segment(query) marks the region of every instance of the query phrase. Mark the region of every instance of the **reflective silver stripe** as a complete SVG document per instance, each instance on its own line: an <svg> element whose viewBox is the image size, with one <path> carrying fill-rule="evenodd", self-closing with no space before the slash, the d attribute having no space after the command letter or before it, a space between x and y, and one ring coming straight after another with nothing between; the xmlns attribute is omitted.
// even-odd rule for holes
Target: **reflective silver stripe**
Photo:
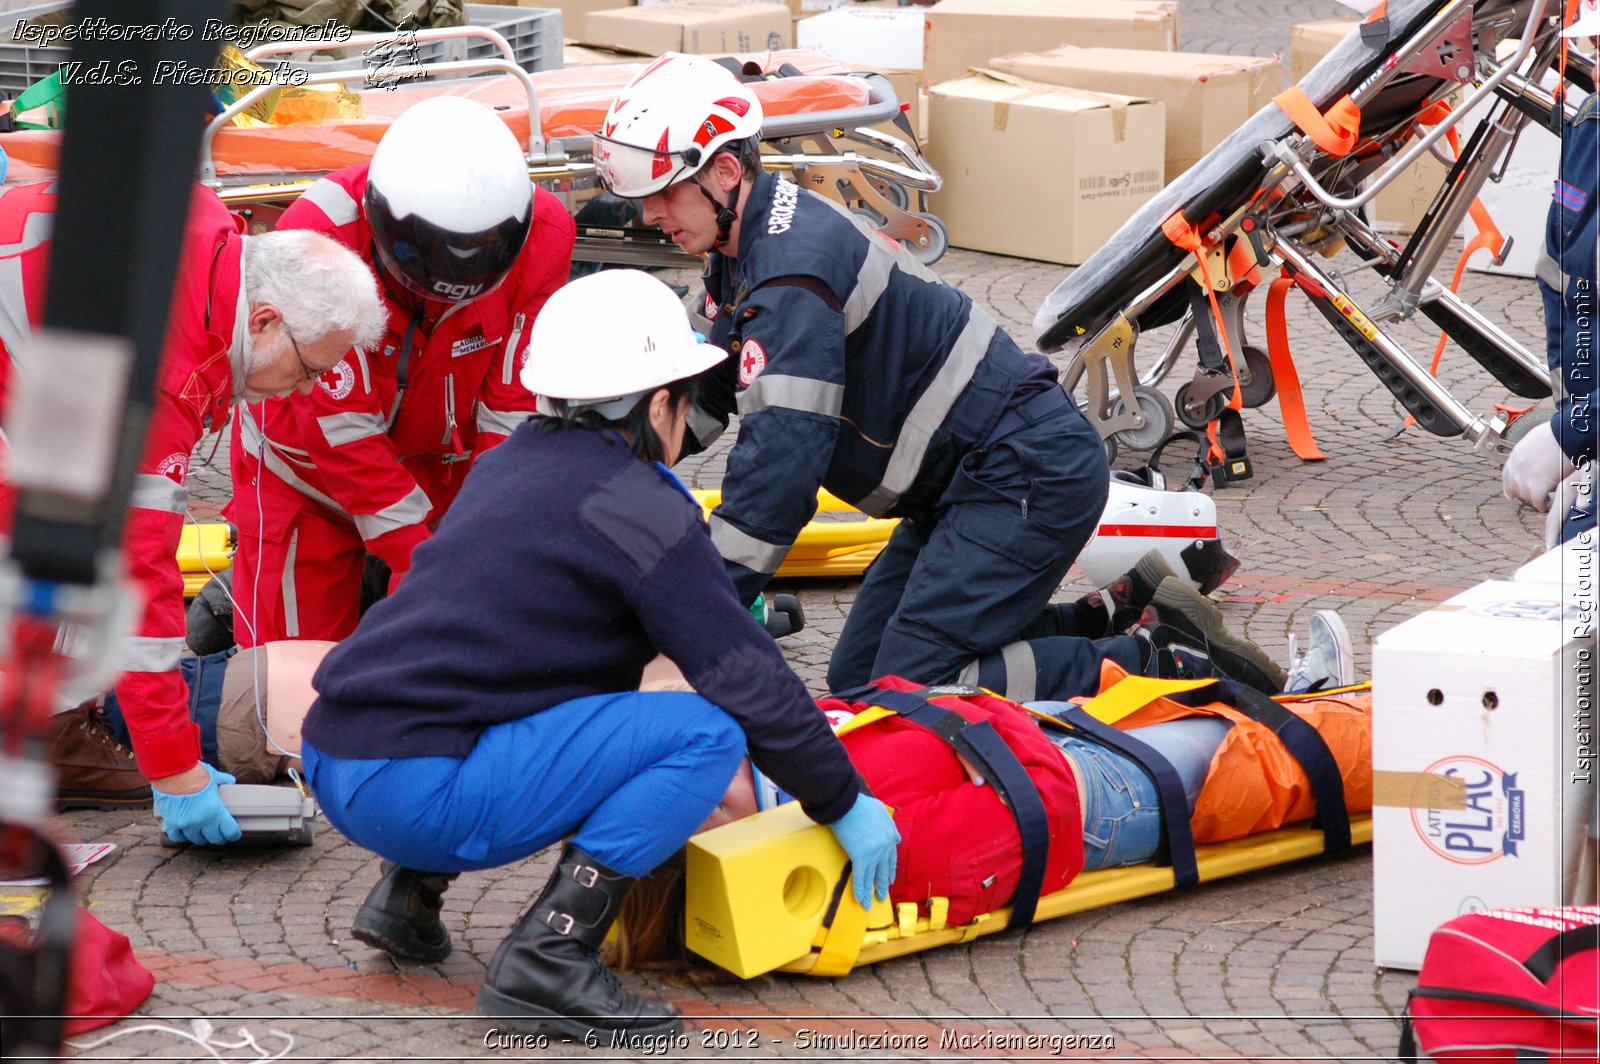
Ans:
<svg viewBox="0 0 1600 1064"><path fill-rule="evenodd" d="M361 370L363 393L368 394L372 393L371 376L366 353L359 348L352 348Z"/></svg>
<svg viewBox="0 0 1600 1064"><path fill-rule="evenodd" d="M1535 277L1557 292L1565 294L1568 283L1568 276L1561 268L1557 260L1550 256L1547 251L1541 250L1535 262L1534 271Z"/></svg>
<svg viewBox="0 0 1600 1064"><path fill-rule="evenodd" d="M800 376L763 374L759 376L737 397L738 414L745 416L763 408L773 406L836 417L841 413L844 392L843 385Z"/></svg>
<svg viewBox="0 0 1600 1064"><path fill-rule="evenodd" d="M1000 651L1006 674L1005 698L1015 702L1027 702L1036 699L1037 677L1037 665L1030 643L1020 641L1003 646Z"/></svg>
<svg viewBox="0 0 1600 1064"><path fill-rule="evenodd" d="M998 327L994 320L974 304L970 308L969 321L953 346L943 366L908 414L889 459L882 482L857 504L857 508L872 516L883 516L913 483L924 459L933 434L942 424L987 352Z"/></svg>
<svg viewBox="0 0 1600 1064"><path fill-rule="evenodd" d="M342 226L356 221L359 216L358 204L345 188L328 179L320 179L314 183L302 194L302 198L320 208L333 224Z"/></svg>
<svg viewBox="0 0 1600 1064"><path fill-rule="evenodd" d="M868 237L868 254L859 271L856 284L844 307L847 333L852 333L864 323L887 288L896 262L896 256L881 244L877 238Z"/></svg>
<svg viewBox="0 0 1600 1064"><path fill-rule="evenodd" d="M713 515L709 522L711 538L723 558L759 573L770 574L776 571L789 551L789 545L768 543L741 531L719 516Z"/></svg>
<svg viewBox="0 0 1600 1064"><path fill-rule="evenodd" d="M385 434L386 429L383 417L375 413L347 412L317 417L317 421L324 437L331 448Z"/></svg>
<svg viewBox="0 0 1600 1064"><path fill-rule="evenodd" d="M475 420L477 431L510 435L524 421L529 417L528 411L500 411L489 408L480 402L476 406Z"/></svg>
<svg viewBox="0 0 1600 1064"><path fill-rule="evenodd" d="M415 486L399 501L374 514L350 514L351 518L364 541L370 541L389 532L424 523L431 509L431 504L426 494L420 486Z"/></svg>
<svg viewBox="0 0 1600 1064"><path fill-rule="evenodd" d="M287 484L306 496L338 513L345 513L342 506L301 479L276 451L273 445L265 443L263 435L247 404L239 404L234 407L241 426L241 443L245 452L258 457L269 471Z"/></svg>
<svg viewBox="0 0 1600 1064"><path fill-rule="evenodd" d="M136 474L133 480L128 506L132 507L181 514L185 512L189 495L186 487L161 474Z"/></svg>
<svg viewBox="0 0 1600 1064"><path fill-rule="evenodd" d="M285 557L282 581L282 594L284 613L284 629L286 637L293 638L299 637L297 590L295 575L299 528L296 528L291 535Z"/></svg>
<svg viewBox="0 0 1600 1064"><path fill-rule="evenodd" d="M33 329L27 314L21 257L16 256L0 258L0 341L10 354L12 363L19 373L27 372L26 351L33 334Z"/></svg>
<svg viewBox="0 0 1600 1064"><path fill-rule="evenodd" d="M513 326L510 336L505 345L502 372L502 383L509 386L512 382L515 369L517 347L520 341L525 325L526 313L518 313L514 318Z"/></svg>
<svg viewBox="0 0 1600 1064"><path fill-rule="evenodd" d="M966 686L979 686L980 661L974 660L963 669L957 678L956 684Z"/></svg>
<svg viewBox="0 0 1600 1064"><path fill-rule="evenodd" d="M726 430L726 426L698 405L692 405L688 413L687 424L689 430L702 449L709 446L713 442Z"/></svg>
<svg viewBox="0 0 1600 1064"><path fill-rule="evenodd" d="M177 669L185 644L184 637L131 637L125 640L123 651L123 671L160 673Z"/></svg>

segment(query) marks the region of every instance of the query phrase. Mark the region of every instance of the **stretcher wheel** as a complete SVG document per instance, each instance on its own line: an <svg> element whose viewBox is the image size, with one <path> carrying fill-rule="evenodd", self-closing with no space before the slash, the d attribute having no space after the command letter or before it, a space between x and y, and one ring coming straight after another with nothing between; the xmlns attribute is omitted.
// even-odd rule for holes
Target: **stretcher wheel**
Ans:
<svg viewBox="0 0 1600 1064"><path fill-rule="evenodd" d="M1258 346L1246 344L1242 349L1244 366L1239 367L1241 372L1242 405L1248 408L1258 408L1269 402L1277 394L1269 354Z"/></svg>
<svg viewBox="0 0 1600 1064"><path fill-rule="evenodd" d="M1156 389L1136 385L1133 394L1139 410L1146 420L1145 426L1140 429L1123 430L1113 434L1119 445L1135 451L1148 451L1156 447L1171 434L1175 417L1171 403ZM1123 398L1119 397L1112 403L1111 414L1115 416L1125 413L1126 407Z"/></svg>
<svg viewBox="0 0 1600 1064"><path fill-rule="evenodd" d="M948 232L942 221L933 215L925 212L909 212L911 217L917 218L926 222L928 229L928 245L919 246L908 242L902 242L916 259L925 265L931 265L943 257L948 249Z"/></svg>
<svg viewBox="0 0 1600 1064"><path fill-rule="evenodd" d="M1102 438L1102 447L1105 454L1108 465L1114 464L1118 457L1119 453L1119 447L1115 436Z"/></svg>
<svg viewBox="0 0 1600 1064"><path fill-rule="evenodd" d="M1553 409L1546 407L1538 407L1523 414L1510 422L1502 436L1503 442L1508 445L1514 445L1530 434L1534 429L1550 423L1554 415Z"/></svg>
<svg viewBox="0 0 1600 1064"><path fill-rule="evenodd" d="M909 195L905 187L895 182L879 178L874 178L869 180L873 188L894 207L900 210L906 210L909 205Z"/></svg>
<svg viewBox="0 0 1600 1064"><path fill-rule="evenodd" d="M1174 403L1177 418L1186 426L1197 431L1204 431L1210 422L1216 418L1228 404L1231 389L1215 393L1202 407L1191 404L1189 397L1194 382L1190 381L1181 386L1176 392Z"/></svg>

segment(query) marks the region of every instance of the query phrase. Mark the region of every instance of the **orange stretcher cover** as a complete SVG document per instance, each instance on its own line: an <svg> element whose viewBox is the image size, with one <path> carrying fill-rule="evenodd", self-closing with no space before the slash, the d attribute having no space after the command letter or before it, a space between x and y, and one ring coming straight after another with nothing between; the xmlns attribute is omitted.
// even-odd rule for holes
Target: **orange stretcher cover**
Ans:
<svg viewBox="0 0 1600 1064"><path fill-rule="evenodd" d="M218 132L213 151L219 176L322 173L365 162L393 119L421 100L437 96L464 96L493 107L523 143L529 131L526 91L518 78L506 74L360 91L366 117L248 128L231 126ZM843 76L849 68L830 57L806 50L783 50L735 56L742 62L752 60L768 71L789 63L808 75L759 82L752 85L769 116L856 109L870 102L865 80ZM645 67L646 63L585 66L531 74L537 93L543 137L547 140L589 135L598 129L616 94ZM9 159L8 182L43 180L55 175L59 150L59 131L26 131L0 135L0 144Z"/></svg>

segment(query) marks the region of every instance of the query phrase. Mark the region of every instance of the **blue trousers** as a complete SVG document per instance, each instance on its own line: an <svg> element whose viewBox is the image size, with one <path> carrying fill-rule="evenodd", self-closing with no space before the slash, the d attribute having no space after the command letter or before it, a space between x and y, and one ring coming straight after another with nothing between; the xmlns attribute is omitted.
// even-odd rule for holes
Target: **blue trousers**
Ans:
<svg viewBox="0 0 1600 1064"><path fill-rule="evenodd" d="M1073 561L1096 529L1108 496L1109 472L1098 437L1081 413L1069 405L964 457L929 521L902 520L865 576L833 654L827 678L830 690L843 691L889 673L929 685L952 681L968 663L1017 640L1049 602Z"/></svg>
<svg viewBox="0 0 1600 1064"><path fill-rule="evenodd" d="M306 775L330 822L354 842L406 867L438 873L492 868L525 858L571 835L576 845L618 873L641 877L678 850L721 800L747 748L742 728L719 707L693 693L631 691L576 699L485 730L467 758L345 759L302 746Z"/></svg>

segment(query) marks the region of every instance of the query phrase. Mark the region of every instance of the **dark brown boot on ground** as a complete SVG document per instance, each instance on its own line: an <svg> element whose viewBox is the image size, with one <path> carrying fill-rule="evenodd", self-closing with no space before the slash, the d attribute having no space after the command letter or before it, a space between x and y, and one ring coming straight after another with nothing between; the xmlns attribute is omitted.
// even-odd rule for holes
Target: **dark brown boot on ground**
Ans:
<svg viewBox="0 0 1600 1064"><path fill-rule="evenodd" d="M151 787L140 772L131 751L117 742L106 728L93 704L85 703L68 712L53 716L47 754L57 773L57 806L59 810L138 808L149 807L152 802Z"/></svg>

